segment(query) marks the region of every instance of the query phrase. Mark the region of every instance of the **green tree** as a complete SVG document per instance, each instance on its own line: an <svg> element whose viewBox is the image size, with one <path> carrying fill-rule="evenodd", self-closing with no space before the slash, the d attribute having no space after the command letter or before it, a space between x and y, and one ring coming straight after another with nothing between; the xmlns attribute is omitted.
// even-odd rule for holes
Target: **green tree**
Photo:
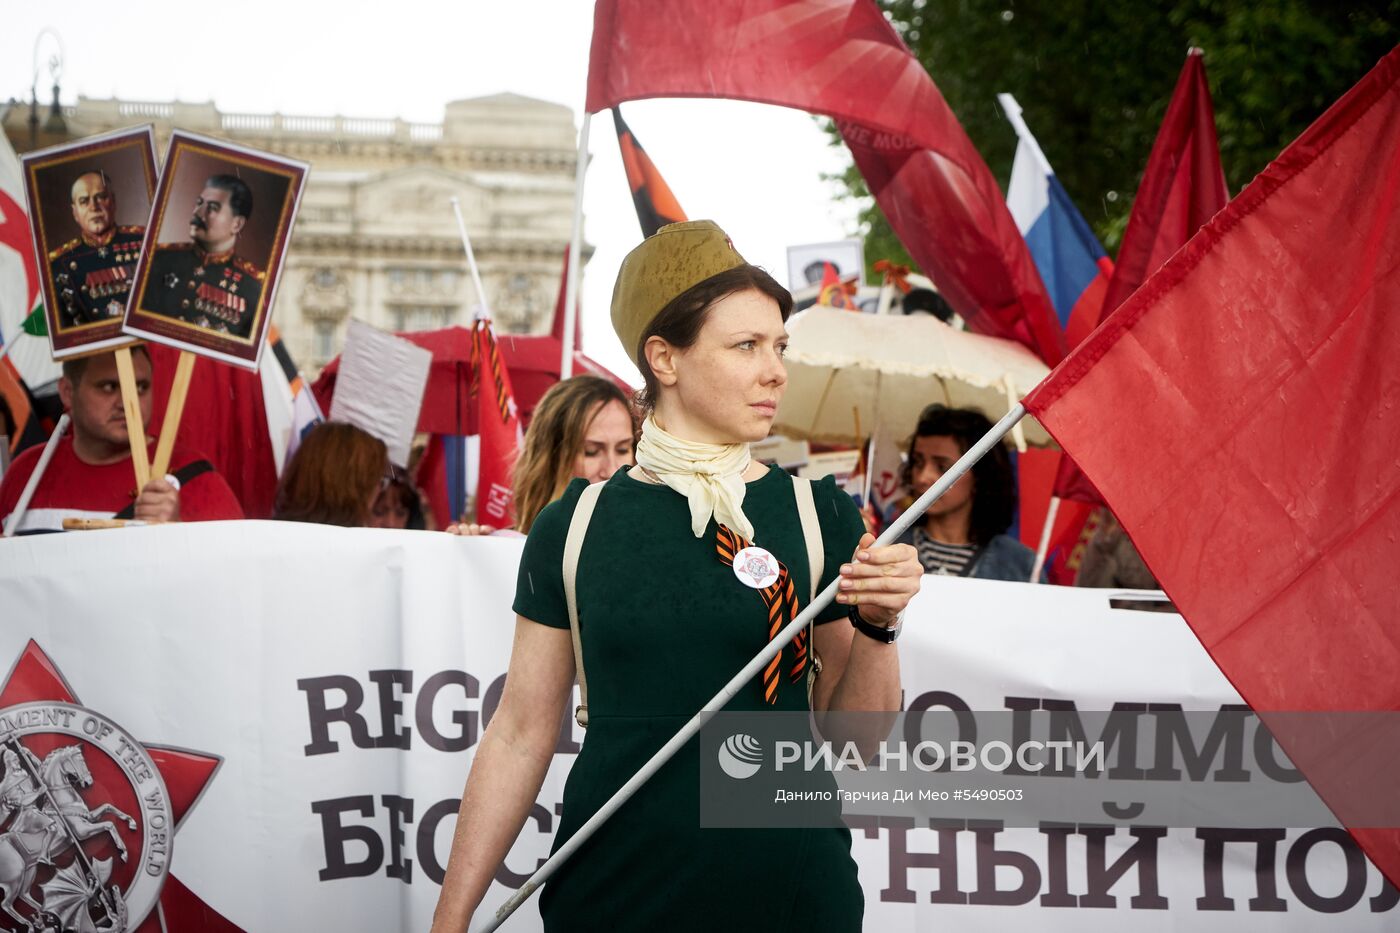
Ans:
<svg viewBox="0 0 1400 933"><path fill-rule="evenodd" d="M996 103L997 92L1012 93L1065 188L1111 254L1116 253L1145 164L1189 47L1203 47L1214 105L1222 162L1232 196L1400 41L1400 0L1185 0L1179 3L1092 3L1085 0L1017 4L1007 0L878 0L916 57L924 64L998 180L1005 185L1014 155L1015 135ZM886 257L910 261L853 165L840 179L847 194L866 200L859 221L870 261Z"/></svg>

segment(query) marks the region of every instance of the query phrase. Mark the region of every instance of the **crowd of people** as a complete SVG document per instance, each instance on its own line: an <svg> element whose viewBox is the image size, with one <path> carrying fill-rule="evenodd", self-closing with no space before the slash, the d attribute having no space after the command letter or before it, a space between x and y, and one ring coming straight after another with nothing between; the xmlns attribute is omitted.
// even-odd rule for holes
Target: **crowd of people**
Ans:
<svg viewBox="0 0 1400 933"><path fill-rule="evenodd" d="M391 465L385 443L348 422L325 422L308 433L282 472L272 518L350 527L438 529L465 536L499 533L527 534L539 513L577 477L600 483L632 464L641 421L637 400L609 379L589 374L562 380L541 396L523 440L514 471L514 525L510 529L469 521L467 516L432 516L410 470ZM169 472L136 490L114 353L66 361L59 384L61 399L71 418L71 434L61 439L16 533L28 534L62 530L64 520L205 521L245 517L235 494L206 458L177 444ZM899 540L916 548L925 572L1020 582L1029 581L1035 554L1008 533L1018 508L1015 474L1007 451L998 445L946 493ZM929 404L908 436L901 479L907 505L926 490L992 426L982 412ZM1088 544L1079 585L1143 589L1155 587L1155 581L1111 516ZM21 493L42 451L33 446L17 458L0 483L0 516L8 529ZM151 416L151 359L139 346L132 354L143 420ZM880 531L873 509L863 510L868 530Z"/></svg>
<svg viewBox="0 0 1400 933"><path fill-rule="evenodd" d="M927 573L1028 582L1035 555L1009 533L1018 508L1015 469L1005 448L997 444L894 543L878 545L875 512L859 507L831 476L815 482L753 459L750 445L766 437L788 384L784 356L793 297L764 271L747 263L716 224L701 220L664 226L625 259L614 296L613 325L645 381L635 398L607 379L587 374L560 381L540 397L513 467L514 521L509 529L429 513L412 474L393 465L386 442L347 422L325 422L308 432L281 472L272 518L329 525L525 536L515 600L516 632L504 694L482 738L465 788L434 929L463 929L536 797L575 681L582 701L575 716L590 736L568 780L556 848L729 676L828 586L837 594L726 708L814 713L818 729L830 728L836 712L894 712L901 702L897 640L907 606ZM540 905L547 930L571 930L586 913L628 918L618 930L672 928L675 918L698 919L716 886L764 927L859 930L864 906L845 829L743 830L743 838L706 834L694 823L695 762L659 772L599 834L601 841L547 886ZM136 487L117 360L111 353L67 361L58 387L73 429L55 444L21 521L17 506L42 457L37 445L20 455L0 483L0 517L19 534L62 530L68 518L165 522L243 518L243 511L225 480L200 453L176 445L169 472ZM908 504L931 487L992 427L985 414L931 403L910 427L901 478ZM151 417L151 356L138 347L132 356L142 421ZM777 906L765 894L776 885L790 894Z"/></svg>

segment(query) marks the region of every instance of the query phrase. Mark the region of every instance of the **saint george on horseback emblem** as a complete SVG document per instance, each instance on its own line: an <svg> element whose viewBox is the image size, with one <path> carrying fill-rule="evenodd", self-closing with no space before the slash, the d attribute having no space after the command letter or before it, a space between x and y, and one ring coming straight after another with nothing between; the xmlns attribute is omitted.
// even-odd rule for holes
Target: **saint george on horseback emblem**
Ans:
<svg viewBox="0 0 1400 933"><path fill-rule="evenodd" d="M76 933L117 933L140 921L154 907L169 864L170 837L165 785L145 748L100 713L65 703L32 703L0 711L0 726L12 726L0 733L0 828L0 930L27 930L45 923Z"/></svg>
<svg viewBox="0 0 1400 933"><path fill-rule="evenodd" d="M79 705L48 660L32 642L0 692L0 931L20 933L141 933L162 928L156 908L169 870L176 824L217 768L218 758L142 744L102 712ZM194 777L172 800L165 780L174 768L180 768L180 784Z"/></svg>

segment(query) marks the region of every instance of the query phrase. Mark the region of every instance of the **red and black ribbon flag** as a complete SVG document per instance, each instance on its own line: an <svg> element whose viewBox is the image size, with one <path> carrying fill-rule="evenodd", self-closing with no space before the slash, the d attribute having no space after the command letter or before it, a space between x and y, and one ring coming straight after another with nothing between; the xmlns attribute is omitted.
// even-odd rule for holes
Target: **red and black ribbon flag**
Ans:
<svg viewBox="0 0 1400 933"><path fill-rule="evenodd" d="M799 613L801 608L788 569L778 560L778 576L774 582L758 591L768 611L767 639L771 642ZM717 529L716 551L718 559L727 566L732 566L737 555L752 545L747 539L722 524ZM791 642L791 661L788 674L791 683L799 683L806 674L808 658L808 629L803 629ZM762 674L762 685L765 702L771 705L776 704L783 652L779 652L768 664Z"/></svg>
<svg viewBox="0 0 1400 933"><path fill-rule="evenodd" d="M673 193L646 152L622 118L618 107L611 108L627 178L644 237L651 237L664 225L688 220Z"/></svg>

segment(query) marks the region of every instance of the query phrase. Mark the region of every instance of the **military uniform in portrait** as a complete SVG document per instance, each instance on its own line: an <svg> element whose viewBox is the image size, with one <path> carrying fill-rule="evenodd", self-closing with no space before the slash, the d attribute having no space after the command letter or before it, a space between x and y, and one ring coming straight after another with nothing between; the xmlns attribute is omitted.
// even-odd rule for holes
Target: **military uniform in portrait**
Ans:
<svg viewBox="0 0 1400 933"><path fill-rule="evenodd" d="M116 226L109 231L109 236L93 244L83 237L75 238L48 253L53 278L60 325L64 328L121 318L124 313L145 230L140 226Z"/></svg>
<svg viewBox="0 0 1400 933"><path fill-rule="evenodd" d="M231 251L215 254L207 253L188 242L156 245L141 305L142 309L236 337L247 337L251 333L266 273L252 263Z"/></svg>

